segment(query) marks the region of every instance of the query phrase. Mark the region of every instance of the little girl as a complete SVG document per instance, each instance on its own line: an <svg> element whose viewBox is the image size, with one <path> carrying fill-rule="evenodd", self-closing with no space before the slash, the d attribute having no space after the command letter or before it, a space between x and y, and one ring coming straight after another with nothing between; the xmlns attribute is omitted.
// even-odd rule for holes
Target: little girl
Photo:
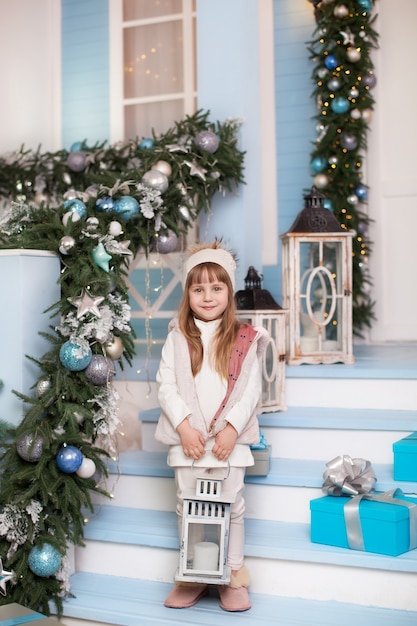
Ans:
<svg viewBox="0 0 417 626"><path fill-rule="evenodd" d="M184 291L177 316L170 324L170 329L164 346L156 379L159 387L158 396L161 412L156 432L156 439L169 446L167 465L174 467L177 492L177 513L181 522L184 492L195 489L196 478L192 464L201 459L206 467L229 466L229 474L224 480L224 490L237 495L231 507L231 516L227 564L231 569L231 584L218 586L221 608L227 611L245 611L251 607L247 589L249 578L244 562L244 484L245 468L255 463L249 445L258 443L260 437L256 411L261 389L261 377L258 357L266 347L269 338L267 330L236 321L234 293L236 264L233 255L221 246L221 241L216 240L210 244L201 244L193 248L184 265ZM164 602L166 607L183 608L192 606L209 591L206 584L177 583Z"/></svg>

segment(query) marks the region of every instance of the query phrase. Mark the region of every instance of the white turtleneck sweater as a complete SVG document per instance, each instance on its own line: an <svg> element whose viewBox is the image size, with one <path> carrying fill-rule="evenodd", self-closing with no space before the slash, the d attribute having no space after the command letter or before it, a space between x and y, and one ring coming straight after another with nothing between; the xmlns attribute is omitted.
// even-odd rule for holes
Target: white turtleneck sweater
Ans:
<svg viewBox="0 0 417 626"><path fill-rule="evenodd" d="M208 440L205 448L209 451L214 444L214 438L208 436L211 422L226 394L227 388L227 381L220 377L212 365L210 357L210 346L219 324L220 320L205 322L195 319L196 324L201 333L201 339L203 346L203 362L201 370L194 379L197 396L200 408L206 422ZM158 397L161 407L175 429L191 412L179 394L176 383L174 344L172 334L169 332L162 351L161 360L156 379L159 386ZM254 360L244 396L235 404L226 418L240 434L255 409L259 398L261 387L260 369L258 360ZM248 445L237 444L229 458L230 466L244 466L253 465L253 457ZM181 445L174 445L169 448L168 461L169 466L185 466L193 464L193 460L185 456ZM208 451L203 458L193 465L215 467L220 465L224 466L225 462L220 462Z"/></svg>

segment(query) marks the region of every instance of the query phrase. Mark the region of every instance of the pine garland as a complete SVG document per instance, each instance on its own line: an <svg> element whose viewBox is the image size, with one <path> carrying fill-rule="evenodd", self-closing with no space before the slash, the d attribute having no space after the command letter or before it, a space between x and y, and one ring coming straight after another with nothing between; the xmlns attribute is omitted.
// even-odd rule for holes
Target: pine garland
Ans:
<svg viewBox="0 0 417 626"><path fill-rule="evenodd" d="M369 291L372 282L368 271L368 260L372 246L368 234L370 219L366 211L368 189L363 176L363 164L367 141L367 133L374 105L374 99L371 91L376 81L371 53L377 46L378 36L373 27L376 16L371 16L373 5L372 0L311 0L314 5L317 27L309 47L314 65L312 76L315 85L313 96L317 105L316 128L318 135L311 154L311 167L314 174L314 183L327 197L327 208L332 209L342 227L356 232L353 242L353 328L355 334L362 337L365 329L370 327L375 318L374 305Z"/></svg>
<svg viewBox="0 0 417 626"><path fill-rule="evenodd" d="M60 286L61 298L50 307L51 318L60 320L42 335L49 341L49 351L43 355L28 355L40 370L32 395L15 391L26 407L23 419L2 443L2 478L0 488L0 551L1 603L16 602L48 615L53 604L58 615L62 615L64 598L71 594L67 553L70 545L83 545L85 515L94 511L93 494L111 496L105 487L109 459L117 457L118 397L112 382L116 367L131 362L135 350L126 282L130 260L140 249L149 253L164 233L185 233L201 210L209 210L211 197L217 192L233 191L243 180L243 154L237 147L238 121L230 120L222 125L209 123L208 113L197 112L163 135L109 147L97 146L91 149L84 143L71 152L63 151L53 154L21 150L0 158L0 192L7 207L0 224L0 247L48 250L57 254L61 262Z"/></svg>

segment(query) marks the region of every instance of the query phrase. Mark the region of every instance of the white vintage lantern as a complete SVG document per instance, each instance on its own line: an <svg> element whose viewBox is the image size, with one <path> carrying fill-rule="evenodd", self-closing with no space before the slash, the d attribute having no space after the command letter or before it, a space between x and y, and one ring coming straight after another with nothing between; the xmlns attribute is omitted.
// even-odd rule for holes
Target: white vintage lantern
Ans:
<svg viewBox="0 0 417 626"><path fill-rule="evenodd" d="M223 479L207 473L205 477L196 478L196 490L186 494L183 504L182 531L179 562L179 566L175 577L176 581L184 581L226 585L230 582L231 571L227 564L230 521L230 508L235 499L235 495L222 492Z"/></svg>
<svg viewBox="0 0 417 626"><path fill-rule="evenodd" d="M311 194L305 196L305 208L300 212L291 228L282 236L283 268L283 305L288 310L287 361L290 365L306 363L314 364L323 363L354 363L352 351L352 239L355 232L344 229L330 210L323 207L324 196L314 186Z"/></svg>
<svg viewBox="0 0 417 626"><path fill-rule="evenodd" d="M248 323L254 326L262 326L268 331L270 338L268 346L261 358L262 386L262 393L258 407L261 413L287 410L285 394L285 362L286 340L286 317L287 311L277 304L268 291L261 288L262 276L250 265L245 281L245 289L236 292L237 317L240 321Z"/></svg>

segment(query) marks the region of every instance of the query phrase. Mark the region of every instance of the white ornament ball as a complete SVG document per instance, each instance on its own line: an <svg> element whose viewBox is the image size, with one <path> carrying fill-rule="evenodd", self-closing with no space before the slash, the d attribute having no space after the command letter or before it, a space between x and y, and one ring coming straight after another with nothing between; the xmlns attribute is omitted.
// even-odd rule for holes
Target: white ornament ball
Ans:
<svg viewBox="0 0 417 626"><path fill-rule="evenodd" d="M369 109L364 109L362 112L362 119L363 119L365 123L369 123L371 121L372 117L372 109L368 108Z"/></svg>
<svg viewBox="0 0 417 626"><path fill-rule="evenodd" d="M358 62L361 58L361 52L356 48L351 47L347 49L347 57L350 62L354 63Z"/></svg>
<svg viewBox="0 0 417 626"><path fill-rule="evenodd" d="M146 186L156 190L163 194L168 188L169 184L168 177L163 173L155 169L151 169L143 175L142 179L142 183Z"/></svg>
<svg viewBox="0 0 417 626"><path fill-rule="evenodd" d="M353 206L357 204L358 202L358 197L354 194L352 194L347 197L347 202L351 205Z"/></svg>
<svg viewBox="0 0 417 626"><path fill-rule="evenodd" d="M356 109L351 110L350 115L352 119L356 120L360 119L361 115L361 111L360 110L356 108Z"/></svg>
<svg viewBox="0 0 417 626"><path fill-rule="evenodd" d="M123 228L121 224L117 221L111 221L108 228L109 234L110 234L115 237L119 236L123 231Z"/></svg>
<svg viewBox="0 0 417 626"><path fill-rule="evenodd" d="M345 5L336 5L333 11L334 16L338 18L343 18L348 16L349 14L349 10L347 6Z"/></svg>
<svg viewBox="0 0 417 626"><path fill-rule="evenodd" d="M159 160L153 165L152 165L151 169L156 170L163 173L167 177L171 176L172 172L172 170L171 166L168 162L163 160Z"/></svg>
<svg viewBox="0 0 417 626"><path fill-rule="evenodd" d="M70 211L64 214L62 218L62 222L64 226L68 226L67 225L70 220L74 223L80 220L82 218L81 217L78 213Z"/></svg>
<svg viewBox="0 0 417 626"><path fill-rule="evenodd" d="M79 477L84 478L91 478L94 474L96 470L96 466L93 460L92 460L88 458L84 457L82 462L80 466L76 472L75 472Z"/></svg>
<svg viewBox="0 0 417 626"><path fill-rule="evenodd" d="M319 173L321 174L317 174L314 178L314 182L315 186L319 189L321 189L325 188L328 184L328 177L324 174Z"/></svg>

